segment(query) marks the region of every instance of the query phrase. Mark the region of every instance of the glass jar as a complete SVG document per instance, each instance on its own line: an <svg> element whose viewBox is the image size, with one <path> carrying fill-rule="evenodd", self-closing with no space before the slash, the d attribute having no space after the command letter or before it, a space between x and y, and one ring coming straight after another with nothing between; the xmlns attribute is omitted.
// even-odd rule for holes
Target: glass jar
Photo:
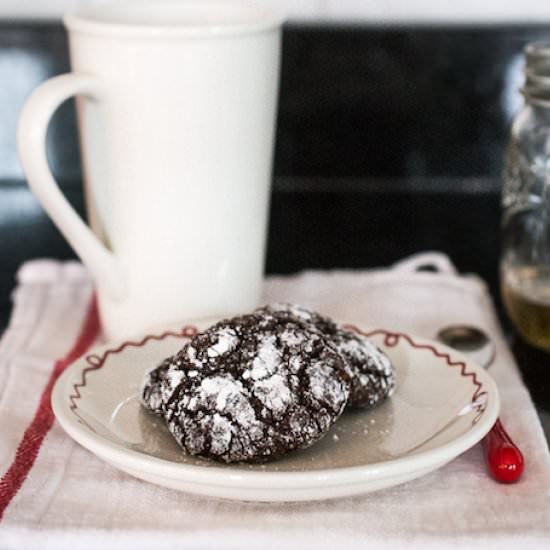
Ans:
<svg viewBox="0 0 550 550"><path fill-rule="evenodd" d="M500 272L502 296L508 315L522 336L532 345L550 351L550 44L531 44L526 49L525 85L522 91L525 99L525 105L514 119L505 160L504 182L502 200L502 242Z"/></svg>

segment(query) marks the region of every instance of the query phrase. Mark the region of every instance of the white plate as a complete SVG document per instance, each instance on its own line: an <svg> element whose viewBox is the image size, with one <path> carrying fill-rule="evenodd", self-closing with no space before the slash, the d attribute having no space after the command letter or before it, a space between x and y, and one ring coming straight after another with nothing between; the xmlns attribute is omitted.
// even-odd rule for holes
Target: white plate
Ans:
<svg viewBox="0 0 550 550"><path fill-rule="evenodd" d="M487 373L460 354L438 343L385 330L363 331L392 358L397 370L397 388L393 397L372 412L356 411L344 413L324 439L306 450L295 452L276 462L264 465L223 465L185 455L171 437L160 420L139 407L138 394L143 374L163 358L177 351L196 328L188 328L145 337L140 340L99 347L70 366L57 381L52 398L53 409L58 420L69 435L97 456L133 476L174 489L222 498L259 501L292 501L335 498L373 491L402 483L421 476L442 466L477 443L490 429L498 416L499 398L495 384Z"/></svg>

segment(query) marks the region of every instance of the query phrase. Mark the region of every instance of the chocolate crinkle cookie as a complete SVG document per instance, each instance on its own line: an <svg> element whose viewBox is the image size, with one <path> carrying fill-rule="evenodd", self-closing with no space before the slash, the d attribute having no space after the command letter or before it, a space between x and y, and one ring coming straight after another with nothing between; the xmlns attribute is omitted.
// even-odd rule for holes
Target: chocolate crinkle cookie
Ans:
<svg viewBox="0 0 550 550"><path fill-rule="evenodd" d="M142 402L148 410L158 415L162 416L164 412L164 406L167 389L167 380L166 375L172 362L172 356L162 362L158 367L148 372L145 377L142 388L141 395Z"/></svg>
<svg viewBox="0 0 550 550"><path fill-rule="evenodd" d="M163 416L172 435L187 453L226 462L263 462L277 458L290 451L307 447L323 437L342 412L350 396L350 380L342 356L320 331L296 316L280 315L267 309L222 321L196 336L174 356L165 360L145 377L141 400L146 408Z"/></svg>
<svg viewBox="0 0 550 550"><path fill-rule="evenodd" d="M332 344L343 360L345 370L351 381L351 391L348 406L362 408L373 408L392 394L395 388L395 376L394 369L388 357L367 338L360 334L346 330L340 327L330 319L301 306L291 304L277 303L260 308L256 312L264 312L286 319L297 319L304 323L311 325L313 329L318 330Z"/></svg>

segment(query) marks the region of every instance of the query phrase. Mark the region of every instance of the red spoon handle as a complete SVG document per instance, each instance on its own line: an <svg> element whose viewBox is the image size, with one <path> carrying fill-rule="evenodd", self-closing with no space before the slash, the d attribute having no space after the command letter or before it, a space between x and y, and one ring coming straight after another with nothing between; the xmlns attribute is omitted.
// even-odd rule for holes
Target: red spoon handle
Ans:
<svg viewBox="0 0 550 550"><path fill-rule="evenodd" d="M485 457L489 471L495 480L502 483L512 483L517 481L523 473L524 467L524 459L522 453L512 440L505 430L499 418L485 437L484 442Z"/></svg>

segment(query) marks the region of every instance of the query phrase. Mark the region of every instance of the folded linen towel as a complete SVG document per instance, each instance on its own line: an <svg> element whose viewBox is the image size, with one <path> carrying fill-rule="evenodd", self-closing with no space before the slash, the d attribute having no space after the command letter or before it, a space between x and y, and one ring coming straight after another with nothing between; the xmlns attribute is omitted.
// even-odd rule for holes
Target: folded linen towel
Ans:
<svg viewBox="0 0 550 550"><path fill-rule="evenodd" d="M284 504L258 504L223 501L172 491L134 479L103 462L72 441L53 420L49 400L52 384L68 363L99 338L97 313L91 303L92 285L86 270L75 262L33 261L23 266L19 273L12 317L0 343L0 549L49 548L147 549L152 547L233 549L290 547L318 549L341 547L380 549L482 548L486 550L521 545L522 549L548 548L550 540L550 457L537 415L498 325L486 286L477 277L458 275L446 255L434 253L411 257L386 270L306 272L291 276L267 277L264 290L264 302L293 301L358 326L381 326L432 338L443 325L468 322L487 330L498 348L491 372L498 385L503 402L501 418L526 456L526 473L519 483L505 487L488 478L479 444L440 470L411 482L375 493L331 501ZM437 272L417 271L426 263L436 267Z"/></svg>

